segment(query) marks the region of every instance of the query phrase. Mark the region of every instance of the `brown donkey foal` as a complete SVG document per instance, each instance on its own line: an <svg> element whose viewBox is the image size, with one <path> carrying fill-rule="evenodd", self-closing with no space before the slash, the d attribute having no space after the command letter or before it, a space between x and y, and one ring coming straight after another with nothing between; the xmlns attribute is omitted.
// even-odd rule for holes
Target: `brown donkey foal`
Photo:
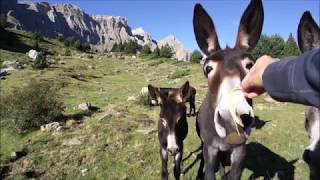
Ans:
<svg viewBox="0 0 320 180"><path fill-rule="evenodd" d="M189 114L186 115L195 116L196 112L195 101L196 93L196 89L194 87L190 86L189 85L189 90L186 98L186 102L189 102ZM166 96L169 96L169 94L174 93L175 93L180 89L178 88L171 88L159 87L157 88L160 93ZM159 102L157 102L157 98L154 95L149 93L151 97L151 105L159 105Z"/></svg>
<svg viewBox="0 0 320 180"><path fill-rule="evenodd" d="M305 126L308 132L310 139L310 144L305 150L303 154L303 158L305 162L309 165L310 173L310 180L320 180L320 109L315 107L306 106L305 110L306 116ZM313 19L310 12L306 11L302 16L299 23L298 30L298 42L300 50L302 53L313 49L320 48L320 28Z"/></svg>
<svg viewBox="0 0 320 180"><path fill-rule="evenodd" d="M233 180L240 179L242 171L242 165L246 152L246 138L245 134L249 135L253 120L250 102L243 96L236 96L236 106L231 105L235 100L231 93L241 88L241 81L252 66L253 62L250 58L249 52L256 44L261 34L264 16L263 7L261 0L252 0L246 9L241 18L236 44L234 48L227 47L223 49L220 48L216 31L213 22L208 14L200 4L196 4L194 10L193 23L195 35L198 44L203 53L207 55L203 67L204 74L208 79L208 92L199 109L196 120L197 132L202 142L203 149L202 154L203 154L198 173L197 179L203 179L203 166L205 166L204 174L205 180L211 180L215 179L215 172L220 168L222 179L229 179ZM235 123L231 111L231 106L235 107L236 112L243 122L244 128ZM231 161L231 167L229 172L225 173L224 164L229 158ZM240 137L236 132L237 128L240 132Z"/></svg>
<svg viewBox="0 0 320 180"><path fill-rule="evenodd" d="M190 86L188 80L182 87L173 92L166 95L161 93L158 88L154 87L151 85L148 86L149 93L159 102L160 106L160 111L158 125L158 137L160 144L160 155L162 164L161 173L161 178L164 180L168 180L168 169L167 165L168 161L168 155L174 156L174 175L175 179L180 179L180 175L182 171L183 140L186 138L188 131L188 127L186 115L186 109L185 102L186 102Z"/></svg>

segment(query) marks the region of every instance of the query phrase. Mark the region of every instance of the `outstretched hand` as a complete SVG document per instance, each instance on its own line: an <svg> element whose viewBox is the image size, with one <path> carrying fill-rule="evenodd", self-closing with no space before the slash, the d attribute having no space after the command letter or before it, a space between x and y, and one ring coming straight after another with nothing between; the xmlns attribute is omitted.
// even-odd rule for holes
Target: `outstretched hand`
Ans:
<svg viewBox="0 0 320 180"><path fill-rule="evenodd" d="M254 98L260 95L265 92L262 77L265 70L270 64L276 61L276 59L266 55L263 56L256 60L256 62L242 81L241 86L242 84L242 88L244 95L248 98Z"/></svg>

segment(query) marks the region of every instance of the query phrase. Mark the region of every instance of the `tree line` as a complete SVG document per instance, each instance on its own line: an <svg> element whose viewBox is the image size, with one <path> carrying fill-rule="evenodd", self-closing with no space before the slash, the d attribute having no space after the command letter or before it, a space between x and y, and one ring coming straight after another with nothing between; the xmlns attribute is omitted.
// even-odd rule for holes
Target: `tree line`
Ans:
<svg viewBox="0 0 320 180"><path fill-rule="evenodd" d="M128 54L136 54L139 52L143 55L151 55L156 58L158 57L169 58L173 57L173 49L167 44L163 45L165 46L157 47L152 51L150 46L146 44L144 46L140 46L137 42L133 40L129 40L129 41L117 43L115 43L110 51L113 52L120 52Z"/></svg>

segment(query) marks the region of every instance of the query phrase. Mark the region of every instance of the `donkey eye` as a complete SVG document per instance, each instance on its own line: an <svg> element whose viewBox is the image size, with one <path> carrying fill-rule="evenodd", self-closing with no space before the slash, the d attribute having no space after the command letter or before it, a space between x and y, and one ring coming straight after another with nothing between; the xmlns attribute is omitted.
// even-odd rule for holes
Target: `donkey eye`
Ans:
<svg viewBox="0 0 320 180"><path fill-rule="evenodd" d="M208 74L214 69L210 66L207 66L205 69L206 74Z"/></svg>
<svg viewBox="0 0 320 180"><path fill-rule="evenodd" d="M249 70L253 67L253 63L247 63L245 67L247 67L245 68Z"/></svg>

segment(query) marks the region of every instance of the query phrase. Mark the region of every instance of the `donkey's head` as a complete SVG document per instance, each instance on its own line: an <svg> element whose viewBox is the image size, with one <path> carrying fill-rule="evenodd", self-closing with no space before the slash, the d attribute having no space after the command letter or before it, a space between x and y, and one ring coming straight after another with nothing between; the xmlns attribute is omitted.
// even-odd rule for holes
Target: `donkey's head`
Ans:
<svg viewBox="0 0 320 180"><path fill-rule="evenodd" d="M310 169L310 179L320 179L320 109L313 107L306 107L306 117L305 126L308 132L310 139L310 144L305 150L303 156L304 161L309 165ZM301 52L305 52L316 48L320 48L320 29L316 22L313 19L309 11L306 11L302 16L299 23L298 30L298 42Z"/></svg>
<svg viewBox="0 0 320 180"><path fill-rule="evenodd" d="M228 98L230 93L233 89L241 87L241 81L254 63L250 57L249 52L258 42L262 29L264 17L263 7L261 0L252 0L242 16L238 30L237 39L234 48L227 47L223 49L219 46L218 38L213 21L208 14L200 4L196 4L194 11L193 23L195 35L198 45L202 51L207 57L203 66L204 75L208 78L208 84L209 90L212 95L211 103L215 109L215 117L225 121L232 120L229 108L230 107ZM237 113L247 118L250 113L250 107L244 96L243 96L236 108ZM220 136L224 134L218 132Z"/></svg>
<svg viewBox="0 0 320 180"><path fill-rule="evenodd" d="M186 135L186 127L184 127L186 120L186 109L185 102L187 101L187 97L189 90L189 82L187 81L183 86L177 89L172 90L167 94L162 94L159 90L159 88L154 87L150 85L148 87L150 95L155 98L160 105L160 117L158 126L159 134L159 138L162 145L167 149L170 154L175 155L179 149L178 149Z"/></svg>

